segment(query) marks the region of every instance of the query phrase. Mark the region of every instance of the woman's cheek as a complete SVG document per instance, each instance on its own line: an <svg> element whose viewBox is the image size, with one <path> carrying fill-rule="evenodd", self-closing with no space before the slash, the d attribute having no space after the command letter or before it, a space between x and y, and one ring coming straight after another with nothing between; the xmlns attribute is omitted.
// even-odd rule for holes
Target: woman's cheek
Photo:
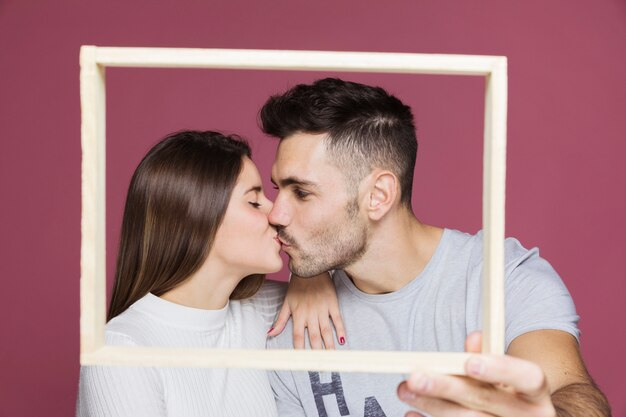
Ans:
<svg viewBox="0 0 626 417"><path fill-rule="evenodd" d="M267 216L262 212L257 210L254 221L255 224L259 230L264 230L269 224L269 222Z"/></svg>

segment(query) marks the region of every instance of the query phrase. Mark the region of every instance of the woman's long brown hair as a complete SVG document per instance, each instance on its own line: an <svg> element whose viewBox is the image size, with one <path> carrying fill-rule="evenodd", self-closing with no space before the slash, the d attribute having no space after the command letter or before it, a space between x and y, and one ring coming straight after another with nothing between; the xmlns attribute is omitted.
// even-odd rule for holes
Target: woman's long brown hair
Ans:
<svg viewBox="0 0 626 417"><path fill-rule="evenodd" d="M168 136L151 149L134 172L128 191L123 219L114 286L107 321L118 315L149 292L159 296L172 289L183 282L201 266L207 257L212 246L217 230L223 219L234 187L243 165L243 158L252 155L249 146L238 137L228 136L215 132L182 131ZM263 275L253 275L243 279L231 295L230 299L240 299L253 296L263 282Z"/></svg>

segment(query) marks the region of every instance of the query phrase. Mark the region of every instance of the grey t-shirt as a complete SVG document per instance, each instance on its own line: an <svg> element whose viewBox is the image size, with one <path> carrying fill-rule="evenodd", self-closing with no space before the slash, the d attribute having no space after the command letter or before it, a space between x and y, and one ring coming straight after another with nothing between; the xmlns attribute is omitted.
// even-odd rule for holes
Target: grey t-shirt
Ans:
<svg viewBox="0 0 626 417"><path fill-rule="evenodd" d="M393 293L374 295L361 292L342 271L335 271L334 281L347 334L345 346L341 346L335 342L338 349L367 350L396 350L462 352L467 334L481 329L481 290L483 233L473 235L446 229L434 254L422 273L401 289ZM401 416L410 409L396 397L396 387L405 377L400 374L379 374L272 371L269 378L277 400L278 416L296 416L323 417L346 416L382 417ZM506 347L519 335L535 330L548 329L562 330L578 338L577 315L569 292L557 274L547 261L539 257L538 249L525 250L516 239L508 238L505 242L505 285ZM268 348L292 348L292 330L291 323L282 334L268 341Z"/></svg>

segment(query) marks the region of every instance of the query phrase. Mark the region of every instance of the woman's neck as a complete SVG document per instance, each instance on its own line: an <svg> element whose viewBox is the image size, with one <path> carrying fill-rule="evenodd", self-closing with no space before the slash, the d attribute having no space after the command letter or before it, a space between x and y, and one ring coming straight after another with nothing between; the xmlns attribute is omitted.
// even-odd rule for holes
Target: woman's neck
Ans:
<svg viewBox="0 0 626 417"><path fill-rule="evenodd" d="M230 296L236 286L241 279L231 276L218 268L212 267L207 259L200 269L183 282L171 290L161 295L160 297L171 302L189 307L208 310L218 310L224 308L228 302Z"/></svg>

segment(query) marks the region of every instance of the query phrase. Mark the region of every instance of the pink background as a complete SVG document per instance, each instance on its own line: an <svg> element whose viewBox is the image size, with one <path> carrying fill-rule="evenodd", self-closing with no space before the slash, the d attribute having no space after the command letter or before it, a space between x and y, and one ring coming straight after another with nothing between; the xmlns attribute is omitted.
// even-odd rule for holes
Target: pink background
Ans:
<svg viewBox="0 0 626 417"><path fill-rule="evenodd" d="M246 48L445 53L506 55L509 59L509 112L507 200L507 235L516 236L526 247L539 246L569 287L581 316L582 350L589 369L612 403L615 416L626 416L625 354L626 344L623 259L626 254L626 168L626 4L623 0L581 1L397 1L219 1L123 2L0 0L0 276L2 280L0 367L0 416L69 416L74 411L79 363L80 126L78 59L79 45ZM107 193L108 266L112 270L124 196L130 174L148 147L165 134L182 128L217 129L241 134L249 139L263 176L267 177L276 144L259 133L254 118L266 97L299 82L308 82L329 73L196 70L110 69L107 73ZM384 86L413 107L417 120L420 145L413 203L419 218L430 223L474 232L480 228L483 95L484 80L472 77L347 74L343 77Z"/></svg>

